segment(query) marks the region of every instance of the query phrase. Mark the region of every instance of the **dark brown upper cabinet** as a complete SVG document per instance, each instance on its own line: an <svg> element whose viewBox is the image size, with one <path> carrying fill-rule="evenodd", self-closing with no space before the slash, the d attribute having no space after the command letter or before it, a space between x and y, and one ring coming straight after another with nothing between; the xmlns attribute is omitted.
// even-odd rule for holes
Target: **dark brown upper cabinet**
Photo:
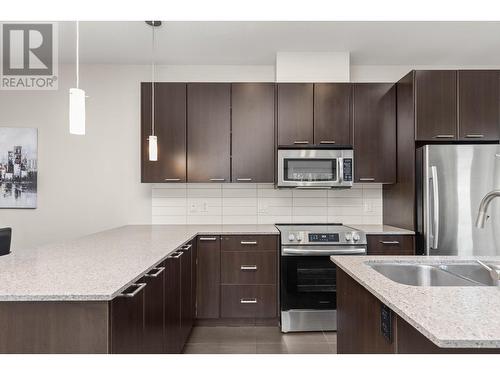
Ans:
<svg viewBox="0 0 500 375"><path fill-rule="evenodd" d="M314 144L324 144L347 145L351 144L350 133L351 96L352 88L351 84L347 83L319 83L314 85Z"/></svg>
<svg viewBox="0 0 500 375"><path fill-rule="evenodd" d="M499 116L500 104L500 96L499 92L500 78L500 73L496 70L463 70L458 72L459 124L459 138L462 140L499 140L500 122Z"/></svg>
<svg viewBox="0 0 500 375"><path fill-rule="evenodd" d="M310 144L314 143L313 134L313 102L314 92L312 83L282 83L277 85L278 87L277 121L278 133L278 145Z"/></svg>
<svg viewBox="0 0 500 375"><path fill-rule="evenodd" d="M420 70L415 72L415 86L416 98L415 102L416 120L416 140L421 141L452 140L457 140L457 72L454 70Z"/></svg>
<svg viewBox="0 0 500 375"><path fill-rule="evenodd" d="M354 175L355 173L355 182L396 183L396 92L394 84L380 83L361 83L354 85L353 120L353 140L355 160Z"/></svg>
<svg viewBox="0 0 500 375"><path fill-rule="evenodd" d="M186 83L155 83L155 133L158 143L158 161L149 161L148 146L148 137L151 133L152 102L151 104L151 83L141 83L141 156L142 160L141 181L145 183L176 182L186 182Z"/></svg>
<svg viewBox="0 0 500 375"><path fill-rule="evenodd" d="M187 160L188 182L230 182L230 176L230 91L231 85L223 83L190 83L187 88L188 136L187 144L188 154Z"/></svg>
<svg viewBox="0 0 500 375"><path fill-rule="evenodd" d="M274 182L274 146L275 98L275 85L271 83L233 83L232 89L232 182Z"/></svg>

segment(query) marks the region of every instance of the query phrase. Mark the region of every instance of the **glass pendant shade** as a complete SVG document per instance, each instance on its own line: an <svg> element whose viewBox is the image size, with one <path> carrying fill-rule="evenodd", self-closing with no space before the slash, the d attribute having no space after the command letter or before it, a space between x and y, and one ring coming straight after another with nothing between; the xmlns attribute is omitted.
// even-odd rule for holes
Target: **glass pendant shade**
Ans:
<svg viewBox="0 0 500 375"><path fill-rule="evenodd" d="M69 93L69 100L70 104L69 109L70 134L81 135L85 135L85 91L77 88L70 88Z"/></svg>
<svg viewBox="0 0 500 375"><path fill-rule="evenodd" d="M149 161L157 161L158 159L158 154L157 137L155 136L151 135L148 137L149 145Z"/></svg>

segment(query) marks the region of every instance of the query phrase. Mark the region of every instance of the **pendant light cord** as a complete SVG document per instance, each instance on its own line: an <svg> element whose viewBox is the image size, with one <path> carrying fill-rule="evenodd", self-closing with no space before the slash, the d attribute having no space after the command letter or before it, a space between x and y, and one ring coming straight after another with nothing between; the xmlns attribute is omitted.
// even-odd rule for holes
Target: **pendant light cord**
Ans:
<svg viewBox="0 0 500 375"><path fill-rule="evenodd" d="M154 137L155 133L155 29L156 27L153 23L152 28L152 123L152 134Z"/></svg>
<svg viewBox="0 0 500 375"><path fill-rule="evenodd" d="M76 21L76 87L78 90L79 86L79 21Z"/></svg>

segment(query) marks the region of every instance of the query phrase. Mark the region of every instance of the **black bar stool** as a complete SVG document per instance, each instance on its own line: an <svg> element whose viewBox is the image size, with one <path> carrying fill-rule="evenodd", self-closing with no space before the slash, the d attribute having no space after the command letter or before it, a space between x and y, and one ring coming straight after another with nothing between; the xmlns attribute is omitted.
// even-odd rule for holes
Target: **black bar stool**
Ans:
<svg viewBox="0 0 500 375"><path fill-rule="evenodd" d="M0 256L10 254L11 236L12 232L11 228L0 228Z"/></svg>

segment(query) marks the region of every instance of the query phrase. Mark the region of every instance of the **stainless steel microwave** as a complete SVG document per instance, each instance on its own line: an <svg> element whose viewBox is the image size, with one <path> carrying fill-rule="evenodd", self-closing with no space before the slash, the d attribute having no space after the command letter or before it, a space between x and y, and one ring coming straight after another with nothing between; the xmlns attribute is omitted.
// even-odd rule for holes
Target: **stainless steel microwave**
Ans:
<svg viewBox="0 0 500 375"><path fill-rule="evenodd" d="M278 148L277 169L277 182L276 186L279 188L347 188L352 187L353 181L354 169L353 148L306 148L282 147Z"/></svg>

